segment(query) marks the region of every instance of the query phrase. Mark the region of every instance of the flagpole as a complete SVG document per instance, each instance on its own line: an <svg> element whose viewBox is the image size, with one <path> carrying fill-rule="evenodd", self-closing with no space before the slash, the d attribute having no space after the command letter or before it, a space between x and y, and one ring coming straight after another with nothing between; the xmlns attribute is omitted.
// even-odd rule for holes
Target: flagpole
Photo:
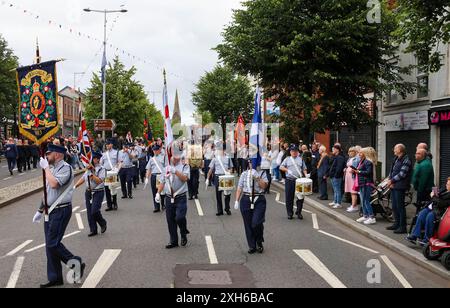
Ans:
<svg viewBox="0 0 450 308"><path fill-rule="evenodd" d="M44 218L45 222L49 222L48 203L47 184L46 173L46 172L43 168L42 172L43 180L44 200L43 199L44 205ZM35 59L37 65L41 63L41 59L38 38L36 41L36 55ZM40 153L42 158L45 158L45 143L42 143L40 149Z"/></svg>

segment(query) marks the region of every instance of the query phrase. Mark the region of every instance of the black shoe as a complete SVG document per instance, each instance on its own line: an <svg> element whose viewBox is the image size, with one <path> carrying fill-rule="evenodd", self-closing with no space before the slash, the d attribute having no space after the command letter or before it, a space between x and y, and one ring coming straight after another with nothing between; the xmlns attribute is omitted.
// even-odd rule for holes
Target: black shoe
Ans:
<svg viewBox="0 0 450 308"><path fill-rule="evenodd" d="M187 238L185 238L181 240L181 245L182 247L186 247L186 246L188 242Z"/></svg>
<svg viewBox="0 0 450 308"><path fill-rule="evenodd" d="M127 199L129 197L125 196L122 196L121 199Z"/></svg>
<svg viewBox="0 0 450 308"><path fill-rule="evenodd" d="M406 229L398 229L394 231L394 234L400 235L404 235L408 233Z"/></svg>
<svg viewBox="0 0 450 308"><path fill-rule="evenodd" d="M157 209L156 209L152 212L154 213L158 213L162 211L158 209Z"/></svg>
<svg viewBox="0 0 450 308"><path fill-rule="evenodd" d="M194 198L194 199L199 200L199 198L197 194Z"/></svg>
<svg viewBox="0 0 450 308"><path fill-rule="evenodd" d="M252 255L256 253L258 251L255 249L250 249L248 252L248 254Z"/></svg>
<svg viewBox="0 0 450 308"><path fill-rule="evenodd" d="M133 196L130 195L128 198L131 199L133 199Z"/></svg>
<svg viewBox="0 0 450 308"><path fill-rule="evenodd" d="M297 215L299 220L303 220L304 218L302 214L301 213Z"/></svg>
<svg viewBox="0 0 450 308"><path fill-rule="evenodd" d="M107 208L105 211L105 212L109 212L115 210L112 208Z"/></svg>
<svg viewBox="0 0 450 308"><path fill-rule="evenodd" d="M189 197L188 201L189 200L191 201L195 199L193 197Z"/></svg>
<svg viewBox="0 0 450 308"><path fill-rule="evenodd" d="M217 213L216 216L221 217L219 216L224 216L224 213Z"/></svg>
<svg viewBox="0 0 450 308"><path fill-rule="evenodd" d="M257 252L261 254L264 252L264 247L262 243L257 243Z"/></svg>
<svg viewBox="0 0 450 308"><path fill-rule="evenodd" d="M101 233L104 234L107 230L107 226L105 223L105 226L101 227Z"/></svg>
<svg viewBox="0 0 450 308"><path fill-rule="evenodd" d="M63 286L64 284L64 282L62 281L58 281L54 282L49 282L46 284L41 284L40 287L41 289L45 289L54 287Z"/></svg>
<svg viewBox="0 0 450 308"><path fill-rule="evenodd" d="M396 225L388 227L387 226L386 230L391 231L396 231L398 228L398 226L394 226Z"/></svg>
<svg viewBox="0 0 450 308"><path fill-rule="evenodd" d="M229 216L233 215L232 214L230 210L226 210L227 215Z"/></svg>
<svg viewBox="0 0 450 308"><path fill-rule="evenodd" d="M288 219L289 220L293 220L293 216L289 216Z"/></svg>
<svg viewBox="0 0 450 308"><path fill-rule="evenodd" d="M172 249L180 247L179 246L174 244L170 244L166 246L166 249Z"/></svg>
<svg viewBox="0 0 450 308"><path fill-rule="evenodd" d="M89 238L94 237L98 235L98 233L90 233L88 236Z"/></svg>
<svg viewBox="0 0 450 308"><path fill-rule="evenodd" d="M10 175L13 176L13 171L10 171Z"/></svg>

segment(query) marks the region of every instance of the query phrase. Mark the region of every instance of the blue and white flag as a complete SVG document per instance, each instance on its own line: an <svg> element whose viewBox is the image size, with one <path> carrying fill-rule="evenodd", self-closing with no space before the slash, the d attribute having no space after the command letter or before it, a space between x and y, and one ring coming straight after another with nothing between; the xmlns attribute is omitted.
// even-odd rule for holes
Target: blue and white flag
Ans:
<svg viewBox="0 0 450 308"><path fill-rule="evenodd" d="M257 169L261 164L261 157L262 151L264 144L264 137L263 122L261 110L262 109L261 102L262 101L261 96L261 92L258 86L256 90L255 105L255 111L252 123L250 135L249 147L249 151L250 157L252 161L252 165L253 169Z"/></svg>
<svg viewBox="0 0 450 308"><path fill-rule="evenodd" d="M106 68L107 64L106 51L104 51L103 55L101 71L101 79L102 83L105 83L106 77Z"/></svg>

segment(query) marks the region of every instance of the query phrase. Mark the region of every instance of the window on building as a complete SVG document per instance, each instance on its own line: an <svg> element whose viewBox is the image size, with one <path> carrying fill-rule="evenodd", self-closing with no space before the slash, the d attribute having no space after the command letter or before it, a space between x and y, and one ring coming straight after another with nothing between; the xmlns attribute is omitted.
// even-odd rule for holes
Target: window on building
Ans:
<svg viewBox="0 0 450 308"><path fill-rule="evenodd" d="M429 76L427 71L423 71L420 67L420 61L416 56L418 66L417 71L417 82L418 86L417 93L417 97L418 99L423 98L425 98L429 96Z"/></svg>
<svg viewBox="0 0 450 308"><path fill-rule="evenodd" d="M391 90L390 92L389 90L387 102L389 105L398 103L399 101L399 96L397 92L395 90Z"/></svg>

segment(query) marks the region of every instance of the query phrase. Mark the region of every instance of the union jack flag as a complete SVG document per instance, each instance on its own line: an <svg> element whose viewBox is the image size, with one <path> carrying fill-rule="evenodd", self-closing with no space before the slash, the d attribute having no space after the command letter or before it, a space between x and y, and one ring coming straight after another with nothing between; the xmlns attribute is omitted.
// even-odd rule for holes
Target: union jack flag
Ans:
<svg viewBox="0 0 450 308"><path fill-rule="evenodd" d="M79 140L81 157L81 161L86 169L90 164L91 166L92 158L92 151L88 132L85 118L83 117L82 116L81 127L81 140Z"/></svg>

